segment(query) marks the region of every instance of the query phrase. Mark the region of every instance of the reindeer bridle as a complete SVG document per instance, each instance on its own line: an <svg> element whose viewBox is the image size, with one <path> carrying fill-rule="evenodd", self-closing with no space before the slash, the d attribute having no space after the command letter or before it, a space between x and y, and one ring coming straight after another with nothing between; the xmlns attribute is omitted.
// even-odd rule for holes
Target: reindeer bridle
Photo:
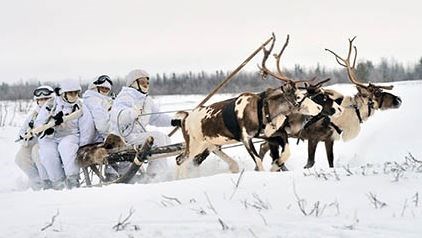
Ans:
<svg viewBox="0 0 422 238"><path fill-rule="evenodd" d="M282 98L290 105L288 109L292 110L296 108L300 108L301 106L301 105L308 95L306 92L304 96L298 103L295 92L298 89L294 88L290 89L292 90L286 91L283 86L281 86L281 91L283 92L281 95Z"/></svg>
<svg viewBox="0 0 422 238"><path fill-rule="evenodd" d="M370 83L368 87L368 89L375 98L380 98L380 104L379 102L378 108L382 108L382 106L384 102L385 94L382 89L377 86ZM372 101L372 96L371 99Z"/></svg>
<svg viewBox="0 0 422 238"><path fill-rule="evenodd" d="M360 109L357 104L354 104L350 106L353 107L360 123L364 122L363 121L360 111ZM373 101L372 103L368 102L368 117L370 116L371 112L371 108L370 104L374 105L373 104Z"/></svg>

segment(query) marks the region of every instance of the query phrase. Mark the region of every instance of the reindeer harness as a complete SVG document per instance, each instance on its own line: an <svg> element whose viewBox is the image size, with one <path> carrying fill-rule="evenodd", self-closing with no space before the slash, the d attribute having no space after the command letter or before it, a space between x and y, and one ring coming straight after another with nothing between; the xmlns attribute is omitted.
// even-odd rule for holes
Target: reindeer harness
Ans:
<svg viewBox="0 0 422 238"><path fill-rule="evenodd" d="M364 122L363 121L360 111L360 108L357 103L355 99L355 103L354 104L349 106L350 107L354 108L356 114L358 118L360 123ZM373 108L374 110L374 103L372 99L370 98L367 104L368 110L368 118L371 115L372 111Z"/></svg>

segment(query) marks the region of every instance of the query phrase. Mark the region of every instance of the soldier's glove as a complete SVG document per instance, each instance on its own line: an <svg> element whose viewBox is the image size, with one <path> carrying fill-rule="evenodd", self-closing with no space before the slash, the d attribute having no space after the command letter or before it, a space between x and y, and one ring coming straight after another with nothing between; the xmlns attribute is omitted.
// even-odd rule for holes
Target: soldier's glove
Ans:
<svg viewBox="0 0 422 238"><path fill-rule="evenodd" d="M181 127L181 120L179 119L172 119L171 122L171 126L177 127Z"/></svg>
<svg viewBox="0 0 422 238"><path fill-rule="evenodd" d="M54 129L53 128L49 128L44 131L44 135L50 135L54 133Z"/></svg>
<svg viewBox="0 0 422 238"><path fill-rule="evenodd" d="M61 111L59 112L54 116L52 118L54 119L55 123L56 127L57 126L63 123L63 112Z"/></svg>

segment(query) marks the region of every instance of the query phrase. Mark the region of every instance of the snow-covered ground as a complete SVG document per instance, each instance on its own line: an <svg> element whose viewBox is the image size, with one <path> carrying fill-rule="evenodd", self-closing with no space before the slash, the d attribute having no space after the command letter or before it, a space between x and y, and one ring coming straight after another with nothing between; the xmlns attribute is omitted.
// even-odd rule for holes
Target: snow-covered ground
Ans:
<svg viewBox="0 0 422 238"><path fill-rule="evenodd" d="M301 169L306 162L306 143L296 144L296 140L290 140L292 155L286 165L292 171L283 173L253 172L253 162L242 147L228 149L227 153L238 161L244 173L230 174L225 163L212 156L205 161L201 167L194 171L190 179L147 184L120 185L59 191L52 190L35 192L27 188L26 179L14 163L14 157L19 145L13 142L24 115L15 115L13 122L0 129L0 237L422 237L422 164L411 159L422 161L422 130L420 124L422 120L419 103L422 99L422 81L396 82L393 94L400 95L404 103L400 109L378 112L363 124L360 136L347 143L339 142L335 143L335 169L329 169L323 144L317 150L315 169L307 170ZM193 108L204 96L164 96L155 98L161 103L163 112ZM356 90L350 85L334 85L332 87L346 94L352 95ZM225 99L231 95L217 95L213 100ZM181 135L176 134L172 142L181 142ZM130 215L125 226L116 226ZM271 167L268 157L264 163L267 170ZM168 160L174 166L174 158ZM164 130L169 133L171 127Z"/></svg>

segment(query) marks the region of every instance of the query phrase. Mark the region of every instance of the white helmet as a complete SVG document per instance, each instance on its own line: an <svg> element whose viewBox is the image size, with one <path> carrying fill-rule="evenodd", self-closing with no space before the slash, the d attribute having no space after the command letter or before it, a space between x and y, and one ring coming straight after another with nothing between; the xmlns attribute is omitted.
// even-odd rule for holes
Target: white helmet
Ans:
<svg viewBox="0 0 422 238"><path fill-rule="evenodd" d="M33 92L34 97L33 98L34 100L50 98L55 96L53 88L47 85L44 85L37 87Z"/></svg>
<svg viewBox="0 0 422 238"><path fill-rule="evenodd" d="M77 80L70 79L68 80L63 81L60 83L60 87L59 94L62 94L66 92L77 91L82 91L80 84Z"/></svg>
<svg viewBox="0 0 422 238"><path fill-rule="evenodd" d="M94 89L99 86L107 88L108 88L110 91L113 84L109 76L107 75L100 75L95 81L90 83L88 87L88 89Z"/></svg>
<svg viewBox="0 0 422 238"><path fill-rule="evenodd" d="M149 75L146 71L139 69L134 69L136 70L132 70L126 77L126 86L131 86L136 80L141 78L145 78L149 79ZM142 86L138 84L137 86L140 91L144 93L147 93L149 88L149 86L143 87Z"/></svg>
<svg viewBox="0 0 422 238"><path fill-rule="evenodd" d="M136 70L132 70L126 77L126 86L131 86L137 79L142 78L149 78L149 74L145 71L140 69L134 69Z"/></svg>

